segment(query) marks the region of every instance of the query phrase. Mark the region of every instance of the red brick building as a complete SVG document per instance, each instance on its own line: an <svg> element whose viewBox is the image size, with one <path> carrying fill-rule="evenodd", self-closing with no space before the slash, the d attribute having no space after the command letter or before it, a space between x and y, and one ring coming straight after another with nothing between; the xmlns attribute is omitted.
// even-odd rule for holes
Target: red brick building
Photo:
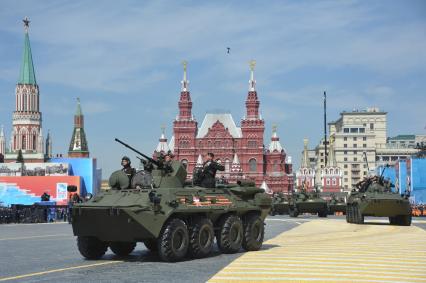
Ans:
<svg viewBox="0 0 426 283"><path fill-rule="evenodd" d="M254 78L254 60L250 65L251 73L247 97L245 102L246 114L241 120L241 126L238 127L230 113L207 113L200 127L192 114L192 103L186 71L186 63L184 63L184 73L180 98L178 103L179 113L173 123L173 136L168 146L167 140L163 134L155 151L169 150L173 151L175 158L186 164L190 178L193 170L197 165L202 167L202 155L212 151L225 167L225 172L218 172L217 177L223 176L231 182L241 178L254 180L259 187L264 180L272 191L282 191L286 192L293 187L293 180L291 158L286 153L280 142L274 126L269 145L265 146L264 140L265 122L259 112L260 103L256 89L256 82Z"/></svg>

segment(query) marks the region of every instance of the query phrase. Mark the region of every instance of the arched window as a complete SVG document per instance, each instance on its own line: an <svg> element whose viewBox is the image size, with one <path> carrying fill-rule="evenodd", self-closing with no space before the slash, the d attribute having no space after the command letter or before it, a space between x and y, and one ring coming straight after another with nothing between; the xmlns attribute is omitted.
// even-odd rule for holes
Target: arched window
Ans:
<svg viewBox="0 0 426 283"><path fill-rule="evenodd" d="M33 135L32 144L32 149L35 150L36 150L36 135Z"/></svg>
<svg viewBox="0 0 426 283"><path fill-rule="evenodd" d="M22 137L22 145L21 146L22 150L26 150L26 143L27 139L26 141L26 137L25 133Z"/></svg>
<svg viewBox="0 0 426 283"><path fill-rule="evenodd" d="M330 185L330 179L328 177L326 180L326 185Z"/></svg>
<svg viewBox="0 0 426 283"><path fill-rule="evenodd" d="M336 185L336 178L333 178L332 181L332 185Z"/></svg>
<svg viewBox="0 0 426 283"><path fill-rule="evenodd" d="M253 158L249 160L249 170L252 172L256 172L257 170L257 164L256 159Z"/></svg>
<svg viewBox="0 0 426 283"><path fill-rule="evenodd" d="M231 160L227 159L225 161L225 172L230 172L230 161Z"/></svg>
<svg viewBox="0 0 426 283"><path fill-rule="evenodd" d="M273 166L272 170L273 168L273 172L278 172L278 164L277 160L274 160L273 165Z"/></svg>
<svg viewBox="0 0 426 283"><path fill-rule="evenodd" d="M325 169L325 174L328 174L328 169Z"/></svg>
<svg viewBox="0 0 426 283"><path fill-rule="evenodd" d="M184 169L187 169L188 161L189 160L183 159L181 161L182 165L186 168Z"/></svg>

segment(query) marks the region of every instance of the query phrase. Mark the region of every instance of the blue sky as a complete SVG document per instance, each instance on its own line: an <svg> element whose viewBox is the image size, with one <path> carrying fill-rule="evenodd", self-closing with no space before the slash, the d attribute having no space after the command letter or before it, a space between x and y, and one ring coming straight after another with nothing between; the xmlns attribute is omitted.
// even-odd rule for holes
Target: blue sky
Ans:
<svg viewBox="0 0 426 283"><path fill-rule="evenodd" d="M51 129L54 153L66 153L71 137L76 96L81 99L90 151L104 171L104 178L118 166L122 155L135 156L112 140L117 136L150 154L157 144L161 125L167 125L166 134L170 139L172 122L176 115L182 76L181 60L185 59L189 62L188 73L195 117L200 124L207 110L218 109L231 111L237 124L244 114L249 75L248 60L257 60L255 75L262 114L266 121L265 140L269 141L272 125L277 124L282 144L293 158L295 168L299 165L304 136L309 138L311 147L318 143L322 135L322 93L325 88L328 94L328 120L337 120L341 111L376 106L388 113L388 135L407 134L426 134L426 110L426 1L420 1L0 1L0 123L5 125L6 135L10 136L15 87L19 74L24 38L22 20L27 15L30 19L30 38L37 81L40 87L44 133ZM227 55L226 47L231 47L231 52Z"/></svg>

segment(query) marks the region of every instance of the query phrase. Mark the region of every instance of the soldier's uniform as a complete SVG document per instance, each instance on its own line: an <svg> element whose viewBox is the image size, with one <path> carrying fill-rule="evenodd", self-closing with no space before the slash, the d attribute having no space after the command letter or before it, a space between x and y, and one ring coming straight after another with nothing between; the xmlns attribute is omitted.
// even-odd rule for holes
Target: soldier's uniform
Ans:
<svg viewBox="0 0 426 283"><path fill-rule="evenodd" d="M126 156L125 155L122 159L122 166L123 166L122 171L128 176L129 180L129 186L130 188L131 181L133 176L135 175L136 171L135 169L131 167L131 163L130 159ZM127 161L127 163L123 165L123 160L124 161Z"/></svg>
<svg viewBox="0 0 426 283"><path fill-rule="evenodd" d="M221 171L225 171L225 167L215 161L211 160L208 161L203 164L203 169L201 175L202 180L201 181L201 185L202 187L211 188L215 188L216 182L215 178L217 170Z"/></svg>

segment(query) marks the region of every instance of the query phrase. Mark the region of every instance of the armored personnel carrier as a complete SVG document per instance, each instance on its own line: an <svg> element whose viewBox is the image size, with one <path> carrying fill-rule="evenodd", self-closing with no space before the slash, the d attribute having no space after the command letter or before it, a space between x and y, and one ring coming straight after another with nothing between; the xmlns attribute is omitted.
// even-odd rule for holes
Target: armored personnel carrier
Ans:
<svg viewBox="0 0 426 283"><path fill-rule="evenodd" d="M389 217L390 224L394 225L409 226L411 225L411 207L409 201L409 195L401 195L391 190L392 185L390 181L384 180L382 171L381 176L376 176L368 177L356 184L354 189L351 192L347 200L346 217L347 223L364 224L364 216Z"/></svg>
<svg viewBox="0 0 426 283"><path fill-rule="evenodd" d="M128 176L121 171L114 172L109 179L110 189L103 191L84 203L76 204L73 209L72 227L80 253L87 259L100 259L106 252L109 247L117 256L126 256L134 250L137 242L143 242L150 251L157 252L162 260L172 262L181 260L187 257L200 258L209 255L216 239L220 251L224 253L236 253L242 248L247 251L259 250L262 245L264 236L264 221L271 208L271 198L252 183L248 182L214 188L203 188L186 181L187 171L179 161L172 161L166 164L150 158L117 139L116 140L140 155L153 165L151 172L139 171L130 181Z"/></svg>
<svg viewBox="0 0 426 283"><path fill-rule="evenodd" d="M274 215L278 214L280 215L287 214L289 209L289 205L288 198L287 196L280 192L281 193L277 193L272 196L272 207L270 213L270 215L274 216Z"/></svg>
<svg viewBox="0 0 426 283"><path fill-rule="evenodd" d="M343 197L337 197L336 195L332 194L330 199L328 201L328 214L331 215L332 215L336 212L341 212L346 213L346 205L345 198Z"/></svg>
<svg viewBox="0 0 426 283"><path fill-rule="evenodd" d="M319 217L327 217L328 212L327 203L325 200L320 197L318 192L314 191L315 192L307 192L303 189L299 192L293 192L289 199L289 213L290 217L297 217L301 213L307 213L318 214Z"/></svg>

